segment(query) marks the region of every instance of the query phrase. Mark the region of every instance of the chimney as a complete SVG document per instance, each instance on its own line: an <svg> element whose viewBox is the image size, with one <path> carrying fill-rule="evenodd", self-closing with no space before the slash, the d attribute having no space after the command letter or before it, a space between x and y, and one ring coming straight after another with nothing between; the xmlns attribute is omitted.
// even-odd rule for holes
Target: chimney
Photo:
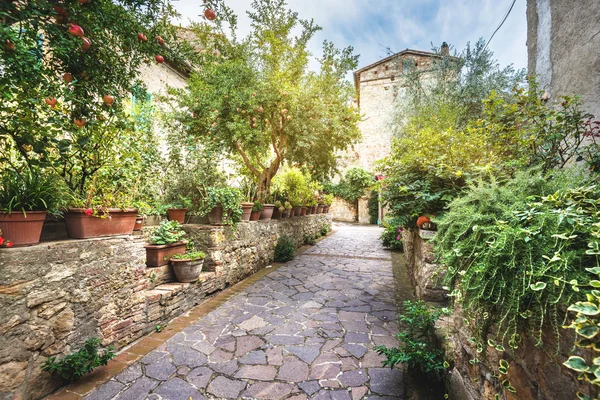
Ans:
<svg viewBox="0 0 600 400"><path fill-rule="evenodd" d="M449 45L445 42L443 42L441 48L440 52L442 56L449 56Z"/></svg>

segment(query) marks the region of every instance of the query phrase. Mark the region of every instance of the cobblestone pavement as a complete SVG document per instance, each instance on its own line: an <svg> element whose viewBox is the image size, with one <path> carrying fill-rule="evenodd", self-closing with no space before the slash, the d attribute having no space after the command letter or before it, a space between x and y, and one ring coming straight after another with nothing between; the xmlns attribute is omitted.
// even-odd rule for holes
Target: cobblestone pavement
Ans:
<svg viewBox="0 0 600 400"><path fill-rule="evenodd" d="M164 399L173 400L237 398L260 399L402 399L404 393L401 370L380 367L382 358L373 351L374 344L396 345L393 335L397 332L391 259L378 240L381 231L374 227L346 225L337 225L335 233L292 261L272 272L212 312L201 318L84 398L89 400L112 399L126 400L149 399Z"/></svg>

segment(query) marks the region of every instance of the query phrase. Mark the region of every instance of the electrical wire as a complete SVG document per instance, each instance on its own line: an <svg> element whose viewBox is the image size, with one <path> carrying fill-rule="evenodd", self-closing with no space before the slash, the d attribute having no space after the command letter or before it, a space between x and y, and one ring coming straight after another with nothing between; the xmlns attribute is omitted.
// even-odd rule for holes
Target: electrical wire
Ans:
<svg viewBox="0 0 600 400"><path fill-rule="evenodd" d="M487 49L488 46L491 41L495 35L499 30L502 26L510 14L516 2L516 0L513 0L511 5L510 7L504 16L502 20L499 25L490 37L485 46L483 50Z"/></svg>

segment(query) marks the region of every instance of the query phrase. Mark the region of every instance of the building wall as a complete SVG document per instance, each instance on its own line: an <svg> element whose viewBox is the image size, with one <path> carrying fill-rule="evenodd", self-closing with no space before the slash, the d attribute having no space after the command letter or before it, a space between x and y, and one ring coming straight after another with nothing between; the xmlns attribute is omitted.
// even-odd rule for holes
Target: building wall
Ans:
<svg viewBox="0 0 600 400"><path fill-rule="evenodd" d="M360 97L359 105L362 119L358 126L362 136L361 142L355 146L354 152L349 155L348 164L361 167L373 173L377 172L376 161L390 154L392 140L394 133L394 119L396 115L397 103L404 101L406 94L406 85L405 78L406 68L412 61L413 67L423 71L429 69L433 60L432 56L413 54L400 54L387 61L360 72L357 84Z"/></svg>
<svg viewBox="0 0 600 400"><path fill-rule="evenodd" d="M534 0L528 0L527 14L528 22L528 73L537 75L542 87L548 91L553 100L562 95L581 95L584 106L584 110L600 117L600 55L597 50L600 46L600 1L596 0Z"/></svg>

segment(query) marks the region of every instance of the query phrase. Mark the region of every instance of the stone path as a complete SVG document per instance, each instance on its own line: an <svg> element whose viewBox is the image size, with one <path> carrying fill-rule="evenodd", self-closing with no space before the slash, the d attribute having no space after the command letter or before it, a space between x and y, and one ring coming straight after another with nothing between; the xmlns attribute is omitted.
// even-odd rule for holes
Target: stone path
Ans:
<svg viewBox="0 0 600 400"><path fill-rule="evenodd" d="M201 318L85 397L89 400L117 399L122 400L155 399L175 400L204 399L353 399L403 399L402 371L381 367L381 358L372 349L376 344L395 345L394 335L397 331L391 258L378 239L381 231L374 227L338 225L335 233L292 261L272 272L212 312Z"/></svg>

